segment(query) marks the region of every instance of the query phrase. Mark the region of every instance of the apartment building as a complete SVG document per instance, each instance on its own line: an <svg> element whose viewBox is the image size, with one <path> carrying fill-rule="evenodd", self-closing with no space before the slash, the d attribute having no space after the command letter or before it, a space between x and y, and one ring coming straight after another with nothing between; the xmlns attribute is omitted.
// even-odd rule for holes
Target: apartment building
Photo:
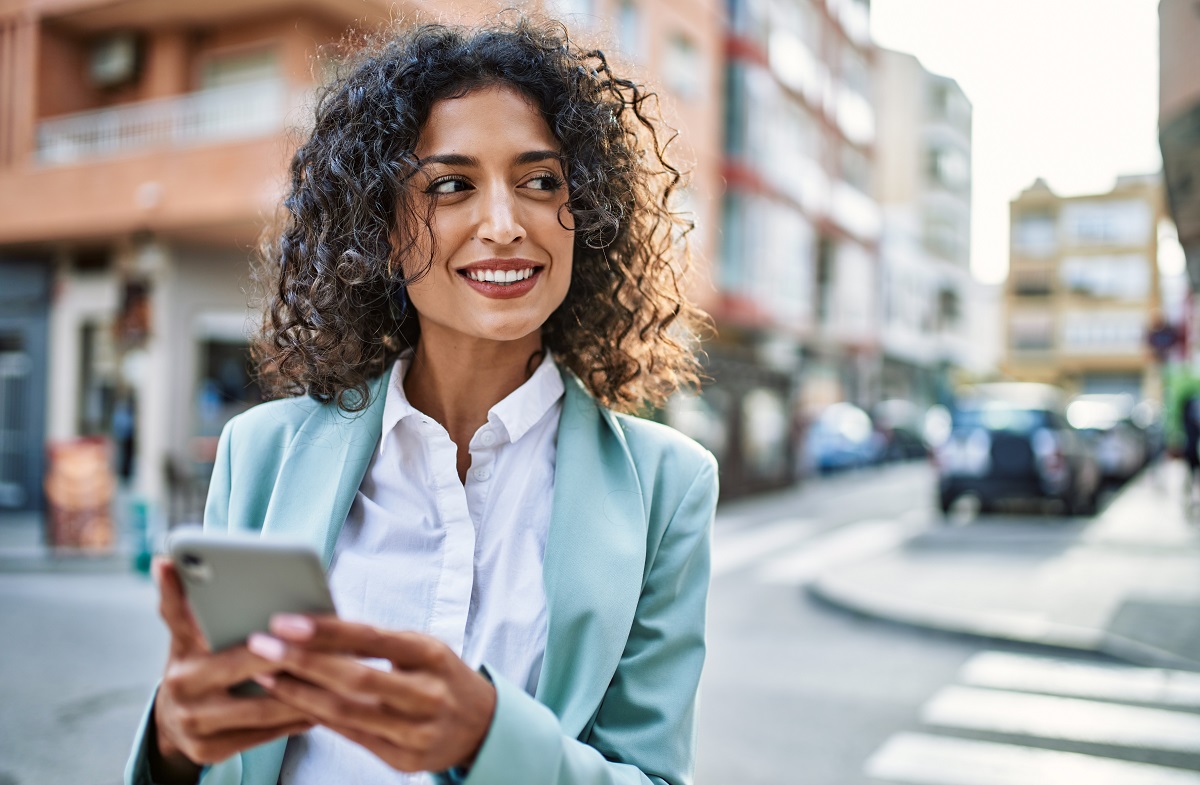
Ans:
<svg viewBox="0 0 1200 785"><path fill-rule="evenodd" d="M1186 255L1189 280L1192 292L1200 290L1200 46L1200 7L1192 0L1161 0L1159 7L1159 41L1160 73L1159 130L1168 205Z"/></svg>
<svg viewBox="0 0 1200 785"><path fill-rule="evenodd" d="M510 5L472 0L448 3L419 0L253 0L183 3L137 0L0 0L0 391L0 509L40 506L45 445L92 434L112 440L115 466L133 492L165 511L171 488L186 487L189 476L203 484L223 422L260 398L247 369L247 339L255 318L249 307L251 249L284 190L286 166L329 60L317 58L352 28L369 29L395 16L476 20ZM546 12L567 18L575 37L600 40L638 75L661 82L663 107L689 143L679 151L696 169L683 205L697 216L701 280L705 278L704 250L715 245L720 183L719 100L723 39L717 0L650 2L646 0L547 3Z"/></svg>
<svg viewBox="0 0 1200 785"><path fill-rule="evenodd" d="M972 105L955 80L929 72L913 55L881 49L877 53L875 77L878 95L879 139L876 149L877 164L876 195L882 211L881 270L880 278L882 367L880 388L883 398L899 398L927 405L949 398L953 370L971 365L972 303L977 286L970 272L971 164Z"/></svg>
<svg viewBox="0 0 1200 785"><path fill-rule="evenodd" d="M871 195L876 132L872 82L873 47L869 35L869 3L864 0L730 0L728 7L725 86L723 235L716 268L718 340L708 347L714 384L705 398L724 411L731 426L727 451L743 469L742 476L722 480L751 486L788 481L795 449L793 425L829 402L848 399L867 404L878 396L878 246L881 214Z"/></svg>
<svg viewBox="0 0 1200 785"><path fill-rule="evenodd" d="M1110 193L1062 198L1039 179L1011 203L1010 271L1006 287L1005 372L1016 379L1058 384L1071 393L1129 393L1139 397L1160 397L1159 380L1147 346L1146 335L1161 310L1157 263L1157 225L1163 214L1162 181L1158 175L1120 176Z"/></svg>

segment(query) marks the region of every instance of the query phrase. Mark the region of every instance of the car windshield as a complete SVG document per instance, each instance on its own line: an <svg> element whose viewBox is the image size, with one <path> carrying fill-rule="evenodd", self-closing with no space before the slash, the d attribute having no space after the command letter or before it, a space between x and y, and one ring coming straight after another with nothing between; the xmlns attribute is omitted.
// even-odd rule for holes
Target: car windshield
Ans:
<svg viewBox="0 0 1200 785"><path fill-rule="evenodd" d="M1009 431L1021 433L1028 433L1045 424L1047 417L1047 411L1022 408L1003 401L975 402L961 406L953 413L953 423L955 428L966 429L981 427L991 431Z"/></svg>

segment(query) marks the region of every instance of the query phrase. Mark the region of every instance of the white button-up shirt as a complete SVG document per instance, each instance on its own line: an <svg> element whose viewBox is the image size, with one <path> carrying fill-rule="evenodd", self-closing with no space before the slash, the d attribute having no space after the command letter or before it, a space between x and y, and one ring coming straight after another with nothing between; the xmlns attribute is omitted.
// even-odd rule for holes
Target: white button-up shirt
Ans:
<svg viewBox="0 0 1200 785"><path fill-rule="evenodd" d="M552 506L557 432L564 390L558 369L548 353L529 380L489 410L487 423L478 429L469 443L471 461L465 484L458 479L457 449L444 427L409 404L402 385L411 356L403 357L394 365L385 400L380 445L364 477L338 539L328 578L339 617L393 630L416 630L439 638L474 668L484 663L533 695L537 685L547 636L547 610L542 578L542 565ZM372 754L323 727L289 739L279 781L281 785L326 785L330 783L429 783L428 775L404 775L391 769Z"/></svg>

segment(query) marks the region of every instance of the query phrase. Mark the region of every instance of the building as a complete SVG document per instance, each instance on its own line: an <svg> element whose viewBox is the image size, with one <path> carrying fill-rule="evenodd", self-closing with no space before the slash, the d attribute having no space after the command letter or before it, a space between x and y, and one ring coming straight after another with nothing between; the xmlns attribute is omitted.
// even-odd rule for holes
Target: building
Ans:
<svg viewBox="0 0 1200 785"><path fill-rule="evenodd" d="M1129 393L1139 397L1160 398L1159 380L1146 343L1146 334L1160 314L1159 274L1157 264L1158 223L1163 213L1162 182L1158 175L1120 177L1109 193L1070 197L1058 196L1040 179L1011 203L1010 270L1005 292L1006 324L1004 371L1014 379L1054 383L1073 393Z"/></svg>
<svg viewBox="0 0 1200 785"><path fill-rule="evenodd" d="M1188 275L1192 291L1200 290L1200 46L1200 11L1193 0L1161 0L1159 6L1160 99L1159 106L1159 130L1165 182L1170 212L1178 231L1178 237L1186 255Z"/></svg>
<svg viewBox="0 0 1200 785"><path fill-rule="evenodd" d="M790 481L794 470L796 424L826 404L845 399L867 404L878 397L877 265L880 215L871 193L876 126L872 84L873 45L869 36L869 3L864 0L730 0L728 7L725 74L722 236L716 267L718 339L707 347L713 379L704 398L726 425L719 455L724 458L722 487L749 489Z"/></svg>
<svg viewBox="0 0 1200 785"><path fill-rule="evenodd" d="M928 72L913 55L880 49L876 59L877 110L879 119L875 191L883 216L880 277L882 366L881 397L903 399L926 406L949 399L954 369L969 366L974 349L971 340L975 284L970 268L971 170L971 104L955 80Z"/></svg>
<svg viewBox="0 0 1200 785"><path fill-rule="evenodd" d="M41 505L44 446L92 434L112 440L116 468L132 491L161 513L182 495L185 515L195 516L221 427L229 417L260 399L247 368L247 336L254 326L249 301L252 248L285 188L286 166L329 56L349 28L369 29L396 16L476 19L509 5L482 0L428 1L253 0L192 4L131 0L0 0L0 305L0 509L35 509ZM680 206L697 214L701 280L706 276L705 251L716 245L721 162L719 98L724 38L717 0L650 2L646 0L561 0L545 10L564 16L584 38L607 36L618 56L643 76L661 81L664 110L689 138L682 155L696 164L691 187Z"/></svg>

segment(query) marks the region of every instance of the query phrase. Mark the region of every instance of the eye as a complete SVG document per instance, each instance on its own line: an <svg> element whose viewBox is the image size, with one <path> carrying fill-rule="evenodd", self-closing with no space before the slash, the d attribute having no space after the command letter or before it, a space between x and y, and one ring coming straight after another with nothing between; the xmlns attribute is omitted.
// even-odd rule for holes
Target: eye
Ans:
<svg viewBox="0 0 1200 785"><path fill-rule="evenodd" d="M434 180L426 189L426 194L439 195L445 195L462 192L472 188L465 178L458 176L446 176Z"/></svg>
<svg viewBox="0 0 1200 785"><path fill-rule="evenodd" d="M550 173L544 173L535 176L526 181L526 185L533 190L548 191L556 191L564 185L564 180L557 175Z"/></svg>

